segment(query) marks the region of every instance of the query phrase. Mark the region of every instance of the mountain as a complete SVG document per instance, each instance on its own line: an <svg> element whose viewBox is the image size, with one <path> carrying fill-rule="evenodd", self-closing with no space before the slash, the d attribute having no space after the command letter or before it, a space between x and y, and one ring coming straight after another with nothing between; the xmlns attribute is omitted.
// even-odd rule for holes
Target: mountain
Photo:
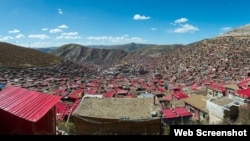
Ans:
<svg viewBox="0 0 250 141"><path fill-rule="evenodd" d="M239 36L243 37L246 36L250 36L250 24L248 24L243 26L242 26L234 29L230 31L223 34L222 36Z"/></svg>
<svg viewBox="0 0 250 141"><path fill-rule="evenodd" d="M250 70L250 38L245 35L238 32L237 36L223 36L207 39L190 44L185 47L176 49L176 50L169 52L164 55L159 62L161 62L161 69L163 74L169 73L164 77L168 77L169 79L178 83L188 83L192 84L201 82L203 80L217 80L224 81L229 80L234 81L241 80L247 77ZM244 36L246 38L241 38Z"/></svg>
<svg viewBox="0 0 250 141"><path fill-rule="evenodd" d="M55 64L61 61L62 59L53 55L42 52L34 49L28 48L23 47L7 43L1 42L0 43L0 67L10 67L14 68L33 67L39 67L51 65Z"/></svg>
<svg viewBox="0 0 250 141"><path fill-rule="evenodd" d="M133 51L135 51L142 48L153 46L156 46L152 44L144 44L130 43L131 44L116 45L110 46L106 49L120 49L128 52Z"/></svg>
<svg viewBox="0 0 250 141"><path fill-rule="evenodd" d="M40 51L41 51L45 53L51 53L59 47L46 47L44 48L32 48Z"/></svg>
<svg viewBox="0 0 250 141"><path fill-rule="evenodd" d="M53 51L52 54L68 59L75 62L84 62L96 64L110 64L108 65L120 63L135 57L136 56L145 54L150 55L154 54L155 53L165 53L171 50L173 50L177 48L184 47L184 45L161 45L145 44L141 44L132 43L128 44L119 45L105 46L106 45L98 46L84 46L77 44L67 44L60 47Z"/></svg>
<svg viewBox="0 0 250 141"><path fill-rule="evenodd" d="M83 62L97 64L114 64L119 63L119 62L122 58L128 54L128 52L121 50L103 49L90 48L88 47L76 44L67 44L58 48L52 52L52 54L68 59L75 62Z"/></svg>
<svg viewBox="0 0 250 141"><path fill-rule="evenodd" d="M132 43L128 43L130 44L115 45L96 45L86 46L88 47L102 49L120 49L128 52L131 51L137 50L137 49L151 46L154 44L144 44Z"/></svg>
<svg viewBox="0 0 250 141"><path fill-rule="evenodd" d="M139 48L134 51L140 54L150 54L148 55L155 53L159 53L163 54L173 50L176 49L181 48L186 46L184 45L180 45L177 44L173 45L153 45L140 48Z"/></svg>

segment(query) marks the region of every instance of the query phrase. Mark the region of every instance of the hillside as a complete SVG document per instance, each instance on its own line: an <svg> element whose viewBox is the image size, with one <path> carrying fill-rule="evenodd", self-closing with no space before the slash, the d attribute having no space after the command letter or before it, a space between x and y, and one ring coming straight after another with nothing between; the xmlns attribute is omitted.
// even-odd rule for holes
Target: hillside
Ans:
<svg viewBox="0 0 250 141"><path fill-rule="evenodd" d="M52 53L55 49L56 51L57 47L46 47L44 48L33 48L33 49L41 51L45 53Z"/></svg>
<svg viewBox="0 0 250 141"><path fill-rule="evenodd" d="M250 71L250 38L244 38L238 37L226 36L224 37L218 37L216 38L203 40L186 46L185 48L180 48L170 53L165 54L165 57L159 62L163 62L161 66L161 70L165 70L165 72L171 72L166 76L171 80L179 83L196 82L198 83L197 80L203 81L204 79L209 80L222 80L220 81L234 80L235 81L240 80L246 77Z"/></svg>
<svg viewBox="0 0 250 141"><path fill-rule="evenodd" d="M115 50L103 49L89 48L81 45L75 44L68 44L60 47L51 53L57 56L63 57L75 62L83 62L97 64L117 64L122 58L128 54L128 53L122 50Z"/></svg>
<svg viewBox="0 0 250 141"><path fill-rule="evenodd" d="M109 46L101 46L106 48L101 49L97 47L98 48L93 48L97 46L84 46L76 44L70 44L64 45L58 48L51 53L55 55L68 59L75 62L81 62L106 65L107 64L112 65L121 63L136 57L136 56L143 55L151 55L155 53L164 53L168 52L177 48L184 47L184 45L159 45L139 44L132 43L130 44L119 45Z"/></svg>
<svg viewBox="0 0 250 141"><path fill-rule="evenodd" d="M153 53L159 53L163 54L175 49L185 47L184 45L179 45L175 44L177 45L156 45L148 46L136 49L135 52L139 53L140 54L149 54L149 55Z"/></svg>
<svg viewBox="0 0 250 141"><path fill-rule="evenodd" d="M242 26L234 29L228 32L223 34L222 36L237 36L246 37L246 36L250 37L250 24L248 24L243 26Z"/></svg>
<svg viewBox="0 0 250 141"><path fill-rule="evenodd" d="M15 68L32 67L39 67L51 65L55 64L61 61L61 58L57 57L53 55L44 53L40 51L29 48L22 47L7 43L1 42L0 43L0 67L11 67Z"/></svg>
<svg viewBox="0 0 250 141"><path fill-rule="evenodd" d="M147 47L156 46L152 44L144 44L130 43L131 44L116 45L110 46L106 49L120 49L128 52L133 51L137 51L135 50L141 49Z"/></svg>
<svg viewBox="0 0 250 141"><path fill-rule="evenodd" d="M128 43L130 44L115 45L97 45L87 46L91 48L106 49L118 49L123 50L128 52L137 50L138 49L146 47L153 46L153 44L144 44L132 43Z"/></svg>

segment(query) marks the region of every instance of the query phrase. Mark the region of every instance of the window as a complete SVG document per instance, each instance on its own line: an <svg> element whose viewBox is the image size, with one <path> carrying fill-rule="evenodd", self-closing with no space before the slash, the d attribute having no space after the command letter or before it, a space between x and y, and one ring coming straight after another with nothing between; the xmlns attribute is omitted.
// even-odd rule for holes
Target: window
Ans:
<svg viewBox="0 0 250 141"><path fill-rule="evenodd" d="M207 90L208 94L212 96L213 92L213 90L209 89Z"/></svg>
<svg viewBox="0 0 250 141"><path fill-rule="evenodd" d="M206 114L200 111L200 117L205 118L206 118Z"/></svg>
<svg viewBox="0 0 250 141"><path fill-rule="evenodd" d="M190 112L194 114L195 113L195 109L193 107L189 107Z"/></svg>

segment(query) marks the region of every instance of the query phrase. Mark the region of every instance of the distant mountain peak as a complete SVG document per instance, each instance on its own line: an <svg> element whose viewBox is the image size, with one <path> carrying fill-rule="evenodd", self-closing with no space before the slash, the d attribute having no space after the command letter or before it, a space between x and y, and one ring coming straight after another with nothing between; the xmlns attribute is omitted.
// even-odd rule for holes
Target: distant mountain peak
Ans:
<svg viewBox="0 0 250 141"><path fill-rule="evenodd" d="M241 26L239 27L227 32L222 35L223 36L250 36L250 24L245 24L247 25Z"/></svg>

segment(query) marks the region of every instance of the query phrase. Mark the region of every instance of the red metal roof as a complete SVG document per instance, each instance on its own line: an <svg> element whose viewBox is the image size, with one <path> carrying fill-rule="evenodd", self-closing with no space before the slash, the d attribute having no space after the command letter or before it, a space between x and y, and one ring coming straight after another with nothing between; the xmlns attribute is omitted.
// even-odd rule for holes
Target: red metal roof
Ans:
<svg viewBox="0 0 250 141"><path fill-rule="evenodd" d="M182 107L177 107L172 110L176 113L177 113L178 116L190 116L193 114L186 109Z"/></svg>
<svg viewBox="0 0 250 141"><path fill-rule="evenodd" d="M162 110L164 117L165 118L169 119L172 118L181 117L188 116L192 116L192 113L191 113L186 109L182 107L176 107L178 108L168 109L162 109Z"/></svg>
<svg viewBox="0 0 250 141"><path fill-rule="evenodd" d="M97 90L94 89L90 89L86 91L88 92L86 93L91 94L96 94Z"/></svg>
<svg viewBox="0 0 250 141"><path fill-rule="evenodd" d="M218 91L223 92L227 91L226 90L224 86L220 84L214 83L210 85L209 84L208 88Z"/></svg>
<svg viewBox="0 0 250 141"><path fill-rule="evenodd" d="M84 89L78 89L70 93L68 97L74 99L80 99L84 93Z"/></svg>
<svg viewBox="0 0 250 141"><path fill-rule="evenodd" d="M110 91L103 95L105 97L109 97L109 98L114 96L115 94L115 92L114 91Z"/></svg>
<svg viewBox="0 0 250 141"><path fill-rule="evenodd" d="M33 91L19 87L13 86L9 86L4 89L5 90L0 91L0 109L10 113L19 117L30 121L35 122L42 118L52 107L56 105L61 98L62 97L58 96L46 94L39 92Z"/></svg>
<svg viewBox="0 0 250 141"><path fill-rule="evenodd" d="M178 117L176 113L175 113L170 109L162 109L162 110L164 117L165 118L169 119L170 118L174 118Z"/></svg>
<svg viewBox="0 0 250 141"><path fill-rule="evenodd" d="M188 96L188 95L181 91L173 91L172 94L175 98L180 99L189 97Z"/></svg>
<svg viewBox="0 0 250 141"><path fill-rule="evenodd" d="M118 89L116 90L116 94L124 94L128 93L128 90Z"/></svg>
<svg viewBox="0 0 250 141"><path fill-rule="evenodd" d="M157 87L157 89L155 90L162 92L166 92L166 89L163 87Z"/></svg>
<svg viewBox="0 0 250 141"><path fill-rule="evenodd" d="M246 98L250 98L250 88L248 88L246 89L238 90L236 94L238 94L238 95L243 97Z"/></svg>

